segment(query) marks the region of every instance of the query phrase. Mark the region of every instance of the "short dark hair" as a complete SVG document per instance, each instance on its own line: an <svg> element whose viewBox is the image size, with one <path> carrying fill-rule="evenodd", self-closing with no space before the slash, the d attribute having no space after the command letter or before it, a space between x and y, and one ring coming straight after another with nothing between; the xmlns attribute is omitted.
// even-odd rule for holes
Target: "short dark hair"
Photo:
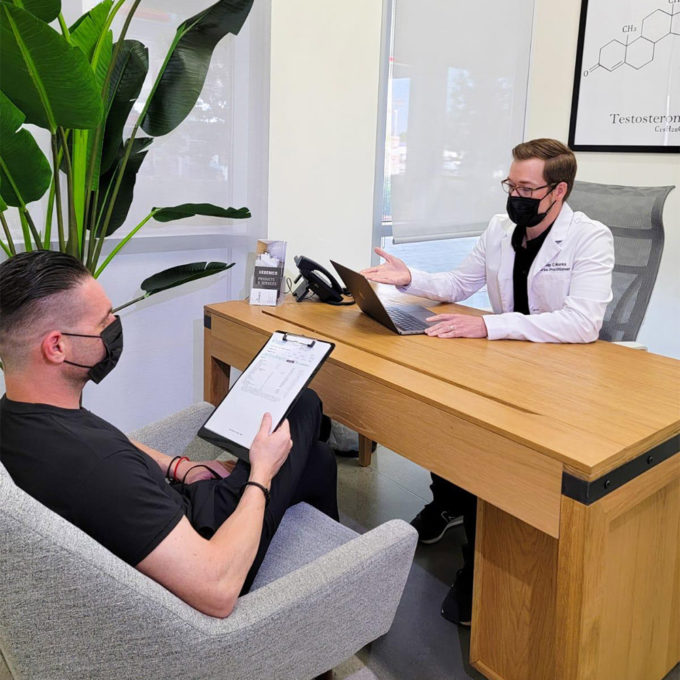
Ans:
<svg viewBox="0 0 680 680"><path fill-rule="evenodd" d="M567 191L565 195L565 200L570 195L575 179L577 168L577 162L574 154L571 149L557 140L548 138L540 138L518 144L511 152L515 161L527 160L537 158L545 161L544 178L547 184L554 185L564 181L567 185Z"/></svg>
<svg viewBox="0 0 680 680"><path fill-rule="evenodd" d="M52 296L76 288L87 277L92 276L85 266L73 256L56 251L41 250L16 254L0 264L0 354L5 361L5 353L11 353L8 345L17 343L9 341L12 335L26 330L32 320L39 319L45 311L43 301Z"/></svg>

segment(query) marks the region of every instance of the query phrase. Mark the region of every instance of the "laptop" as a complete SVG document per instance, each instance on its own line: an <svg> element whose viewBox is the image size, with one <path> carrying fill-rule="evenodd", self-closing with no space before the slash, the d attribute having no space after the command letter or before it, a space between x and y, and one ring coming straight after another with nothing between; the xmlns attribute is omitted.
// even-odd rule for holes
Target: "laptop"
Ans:
<svg viewBox="0 0 680 680"><path fill-rule="evenodd" d="M401 304L385 306L367 279L361 274L331 260L332 264L362 311L389 329L401 335L423 334L428 326L433 325L424 321L428 317L433 316L432 312L420 305L414 304Z"/></svg>

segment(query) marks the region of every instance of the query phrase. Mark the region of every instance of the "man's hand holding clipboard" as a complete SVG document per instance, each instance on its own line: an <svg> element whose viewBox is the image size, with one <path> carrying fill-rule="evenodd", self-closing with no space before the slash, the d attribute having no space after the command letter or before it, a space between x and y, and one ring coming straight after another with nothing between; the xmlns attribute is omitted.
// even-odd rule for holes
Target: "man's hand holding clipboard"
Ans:
<svg viewBox="0 0 680 680"><path fill-rule="evenodd" d="M272 418L270 413L265 413L259 430L249 449L249 457L251 468L250 479L267 487L276 475L288 456L293 444L291 437L288 419L284 419L280 425L272 433Z"/></svg>

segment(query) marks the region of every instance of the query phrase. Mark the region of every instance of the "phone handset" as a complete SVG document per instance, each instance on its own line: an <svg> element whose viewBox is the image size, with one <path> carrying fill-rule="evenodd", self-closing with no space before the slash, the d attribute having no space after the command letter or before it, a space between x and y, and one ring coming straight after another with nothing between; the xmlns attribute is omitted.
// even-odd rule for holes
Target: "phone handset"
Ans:
<svg viewBox="0 0 680 680"><path fill-rule="evenodd" d="M300 272L293 282L297 283L302 278L302 283L292 293L299 303L311 293L316 294L321 301L331 304L353 304L343 300L344 290L330 272L316 262L304 256L295 256L294 261Z"/></svg>

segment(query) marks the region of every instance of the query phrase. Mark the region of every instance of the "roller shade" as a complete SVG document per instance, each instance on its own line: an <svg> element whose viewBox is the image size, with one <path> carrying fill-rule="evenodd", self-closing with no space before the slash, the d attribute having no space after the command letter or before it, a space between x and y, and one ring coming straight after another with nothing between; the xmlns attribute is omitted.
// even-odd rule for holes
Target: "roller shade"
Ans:
<svg viewBox="0 0 680 680"><path fill-rule="evenodd" d="M528 81L534 3L526 0L490 0L480 3L451 0L395 0L391 64L388 93L386 168L386 206L391 208L394 243L477 235L485 228L491 215L503 211L506 198L498 183L508 174L512 147L523 140Z"/></svg>

